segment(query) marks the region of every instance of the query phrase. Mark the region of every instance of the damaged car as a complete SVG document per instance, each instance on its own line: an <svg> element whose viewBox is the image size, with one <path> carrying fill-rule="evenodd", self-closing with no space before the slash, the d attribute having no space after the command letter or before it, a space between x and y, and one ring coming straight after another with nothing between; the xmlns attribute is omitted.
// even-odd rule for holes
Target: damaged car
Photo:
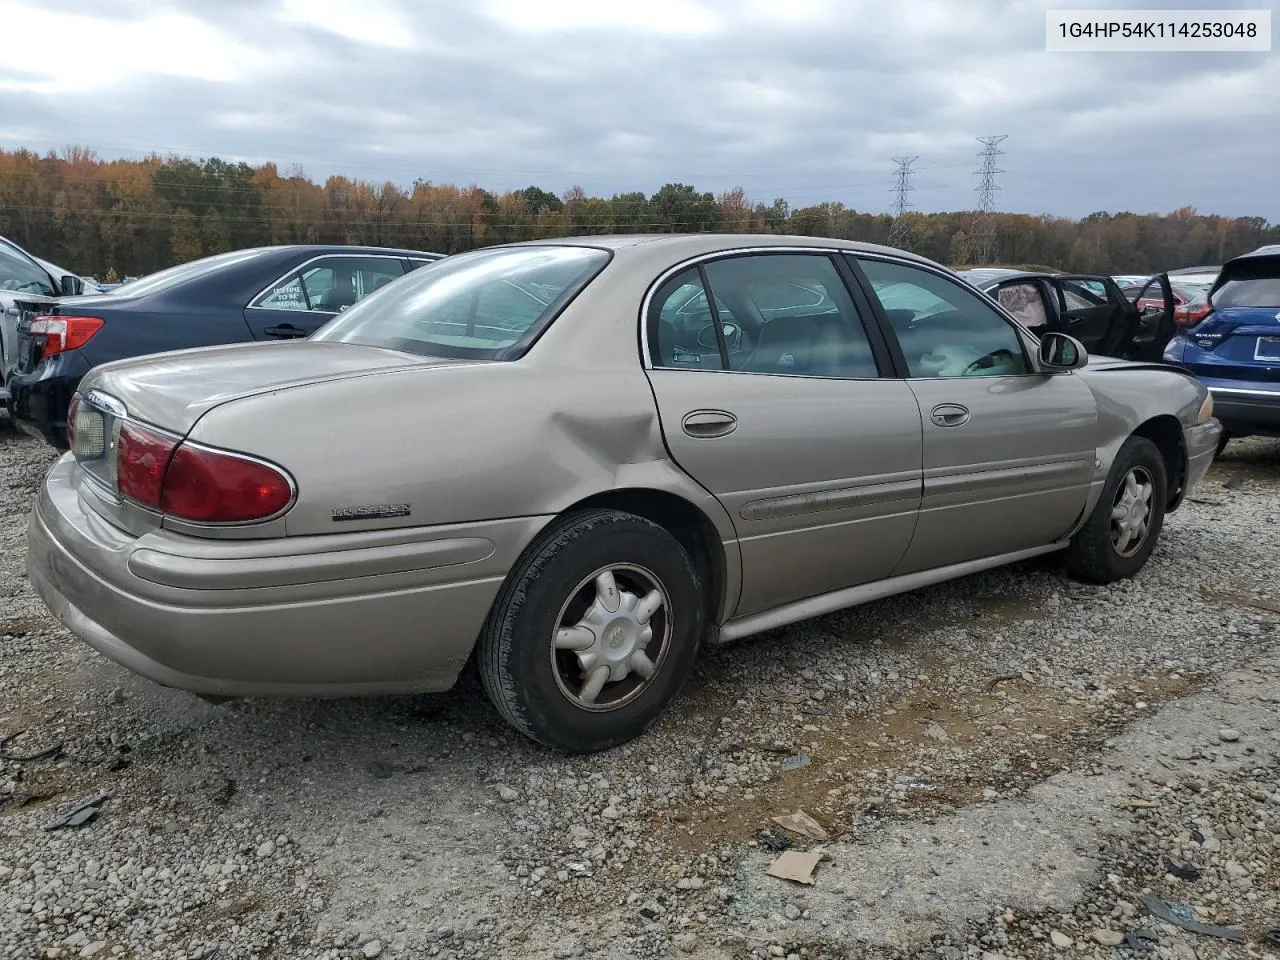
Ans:
<svg viewBox="0 0 1280 960"><path fill-rule="evenodd" d="M1077 338L1055 331L1036 337L999 304L933 261L886 247L804 236L580 237L500 245L453 256L368 295L303 341L186 350L108 364L86 374L69 406L70 448L45 477L28 522L28 572L39 597L76 636L142 676L208 697L325 696L446 690L472 662L493 705L517 731L561 751L598 751L631 740L660 718L689 676L701 644L729 642L833 611L1041 555L1060 554L1072 575L1101 584L1138 575L1157 546L1163 523L1210 467L1220 432L1208 391L1191 374L1167 365L1091 357Z"/></svg>

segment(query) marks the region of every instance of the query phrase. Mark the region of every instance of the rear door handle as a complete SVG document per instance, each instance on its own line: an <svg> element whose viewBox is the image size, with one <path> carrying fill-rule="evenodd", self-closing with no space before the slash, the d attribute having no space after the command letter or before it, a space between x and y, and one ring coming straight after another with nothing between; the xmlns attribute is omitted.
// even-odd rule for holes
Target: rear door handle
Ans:
<svg viewBox="0 0 1280 960"><path fill-rule="evenodd" d="M307 335L306 331L293 325L288 323L265 328L264 332L267 336L277 338L301 338Z"/></svg>
<svg viewBox="0 0 1280 960"><path fill-rule="evenodd" d="M701 439L722 437L731 433L737 428L737 418L729 412L720 410L697 410L686 414L682 421L682 428L688 436Z"/></svg>
<svg viewBox="0 0 1280 960"><path fill-rule="evenodd" d="M967 422L970 417L970 411L962 405L951 403L944 403L934 407L931 412L931 418L933 423L940 426L958 426Z"/></svg>

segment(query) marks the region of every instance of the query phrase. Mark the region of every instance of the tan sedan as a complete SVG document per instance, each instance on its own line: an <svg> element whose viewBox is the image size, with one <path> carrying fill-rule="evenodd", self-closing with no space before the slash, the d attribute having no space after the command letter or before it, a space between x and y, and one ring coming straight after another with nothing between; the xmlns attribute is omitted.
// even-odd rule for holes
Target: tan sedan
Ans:
<svg viewBox="0 0 1280 960"><path fill-rule="evenodd" d="M490 248L448 258L393 282L336 318L307 341L206 348L110 364L86 375L71 410L72 449L49 473L30 517L28 570L50 609L85 642L152 680L212 697L412 692L448 689L473 653L492 701L519 731L571 752L604 749L640 734L680 690L702 641L723 642L852 605L1057 550L1074 574L1100 583L1137 574L1156 545L1163 520L1211 464L1220 431L1205 387L1178 369L1087 357L1080 343L1057 333L1038 341L997 305L941 266L893 249L814 238L693 235L573 238Z"/></svg>

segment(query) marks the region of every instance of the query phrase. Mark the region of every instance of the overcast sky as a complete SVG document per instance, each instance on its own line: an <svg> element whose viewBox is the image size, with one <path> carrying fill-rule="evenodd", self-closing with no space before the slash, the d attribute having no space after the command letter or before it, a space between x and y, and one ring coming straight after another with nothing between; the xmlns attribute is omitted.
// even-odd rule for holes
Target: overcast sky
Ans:
<svg viewBox="0 0 1280 960"><path fill-rule="evenodd" d="M836 199L856 209L882 211L891 205L892 157L917 154L914 201L921 210L969 209L974 203L977 136L1006 134L998 206L1005 210L1079 216L1095 210L1165 212L1188 203L1207 213L1280 219L1280 53L1046 53L1045 8L1238 7L1275 10L1275 0L1167 0L1129 3L1014 0L286 0L0 0L0 146L47 150L82 144L105 156L139 156L151 150L302 166L314 180L336 173L409 184L417 178L503 189L535 184L559 193L574 183L602 196L680 181L717 192L740 184L753 201L785 197L796 207Z"/></svg>

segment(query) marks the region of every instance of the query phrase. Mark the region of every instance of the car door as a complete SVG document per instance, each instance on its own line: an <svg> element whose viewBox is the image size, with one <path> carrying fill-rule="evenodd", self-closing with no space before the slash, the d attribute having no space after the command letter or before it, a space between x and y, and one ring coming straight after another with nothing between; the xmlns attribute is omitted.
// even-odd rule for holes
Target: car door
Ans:
<svg viewBox="0 0 1280 960"><path fill-rule="evenodd" d="M1110 278L1081 275L1053 277L1052 281L1060 298L1058 331L1079 339L1090 353L1105 356L1120 356L1130 344L1138 319L1136 310Z"/></svg>
<svg viewBox="0 0 1280 960"><path fill-rule="evenodd" d="M855 260L890 338L892 349L921 410L923 442L923 498L918 525L907 553L892 572L903 574L1045 546L1067 535L1083 512L1094 472L1097 413L1092 391L1077 374L1046 375L1033 372L1024 338L990 300L945 273L924 265L861 254Z"/></svg>
<svg viewBox="0 0 1280 960"><path fill-rule="evenodd" d="M1177 332L1176 319L1177 300L1167 274L1161 273L1145 283L1133 299L1134 306L1138 313L1136 329L1127 348L1121 351L1126 358L1148 362L1158 362L1162 360L1165 348Z"/></svg>
<svg viewBox="0 0 1280 960"><path fill-rule="evenodd" d="M723 256L677 272L656 290L647 313L648 371L672 459L724 504L737 529L742 561L742 590L737 616L886 577L907 551L920 499L921 425L915 397L903 381L891 375L884 339L848 287L848 268L825 252L789 252Z"/></svg>
<svg viewBox="0 0 1280 960"><path fill-rule="evenodd" d="M338 313L353 305L365 296L398 278L405 273L405 262L396 256L348 255L323 256L310 260L281 277L252 299L244 311L245 318L255 339L261 340L301 338L309 335Z"/></svg>

